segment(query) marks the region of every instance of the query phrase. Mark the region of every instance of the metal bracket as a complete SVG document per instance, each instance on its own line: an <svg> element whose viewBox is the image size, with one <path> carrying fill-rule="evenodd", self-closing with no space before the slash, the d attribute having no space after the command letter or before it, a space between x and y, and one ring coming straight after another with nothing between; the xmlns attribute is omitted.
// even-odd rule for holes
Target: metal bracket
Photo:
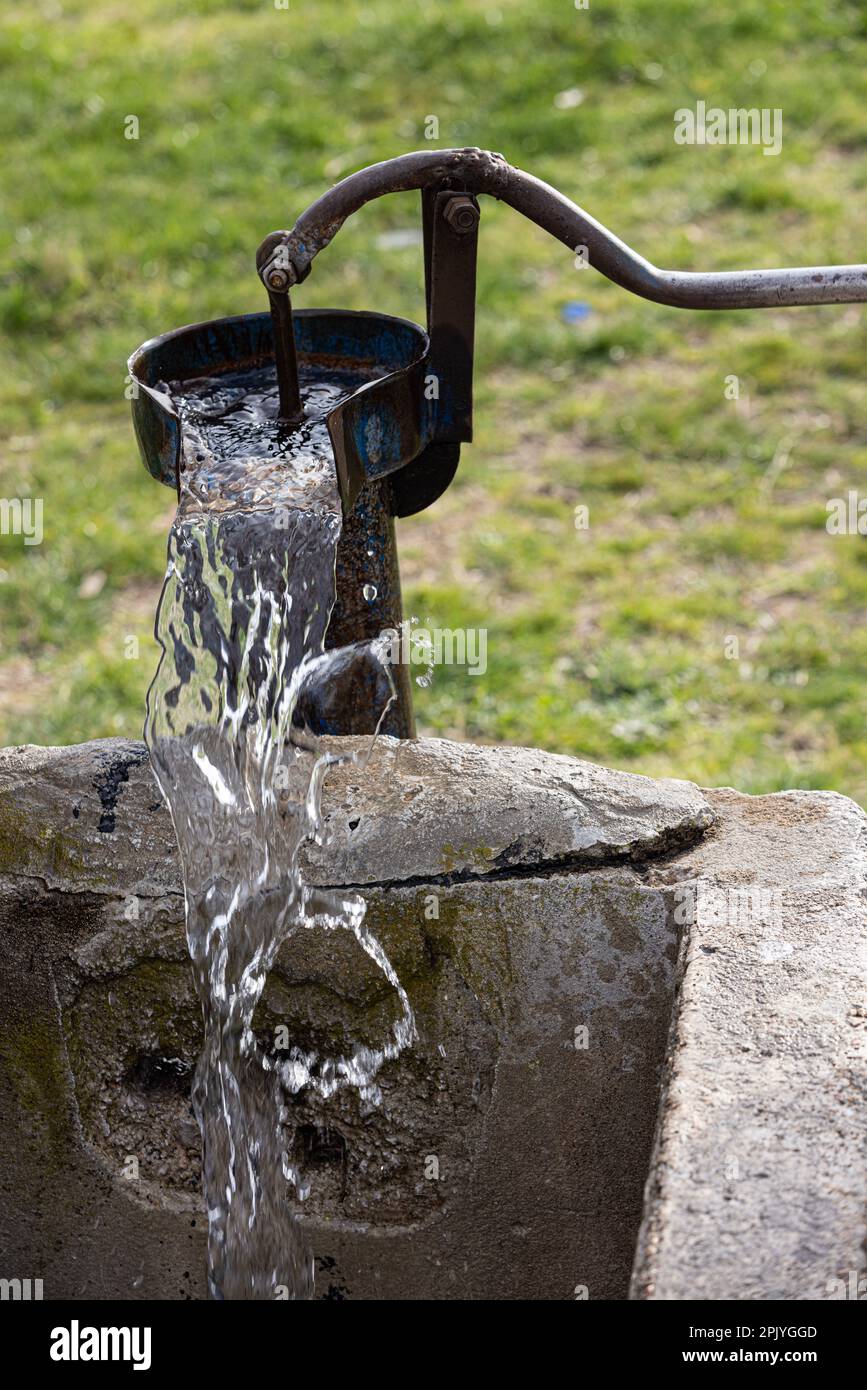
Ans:
<svg viewBox="0 0 867 1390"><path fill-rule="evenodd" d="M424 406L429 422L430 443L418 457L392 477L392 513L397 516L409 516L431 505L450 484L457 469L461 443L472 440L472 398L477 248L480 211L475 197L450 190L425 189L422 193L426 304L430 349L424 375Z"/></svg>
<svg viewBox="0 0 867 1390"><path fill-rule="evenodd" d="M426 257L427 278L428 332L431 342L429 358L429 400L435 415L433 441L468 442L472 440L472 394L477 251L480 213L476 198L447 191L437 193L434 199L429 230L431 245L430 258Z"/></svg>

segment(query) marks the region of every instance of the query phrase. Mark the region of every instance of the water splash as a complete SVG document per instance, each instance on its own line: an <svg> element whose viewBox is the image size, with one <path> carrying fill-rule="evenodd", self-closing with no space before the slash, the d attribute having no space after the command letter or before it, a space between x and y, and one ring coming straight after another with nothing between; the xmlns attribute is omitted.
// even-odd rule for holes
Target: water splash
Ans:
<svg viewBox="0 0 867 1390"><path fill-rule="evenodd" d="M188 943L205 1025L204 1047L196 1069L192 1097L203 1140L203 1184L209 1223L209 1288L216 1299L310 1298L313 1291L313 1263L289 1201L307 1194L306 1178L287 1158L293 1144L286 1098L308 1086L327 1099L341 1086L354 1087L368 1105L379 1102L377 1074L416 1037L409 1000L377 939L365 928L363 898L306 885L297 865L306 838L322 844L321 790L329 767L343 756L322 749L305 724L303 709L355 651L324 652L325 635L335 596L335 560L342 520L325 414L355 384L334 372L327 382L301 379L307 419L291 436L278 424L276 392L266 373L254 371L167 385L182 419L181 494L168 545L168 567L155 625L162 656L148 695L146 734L154 773L171 812L182 861ZM348 1055L306 1051L297 1043L279 1058L265 1053L254 1032L253 1015L280 946L299 930L349 930L394 988L398 1009L390 1034L376 1047L360 1044ZM375 642L357 656L387 664Z"/></svg>

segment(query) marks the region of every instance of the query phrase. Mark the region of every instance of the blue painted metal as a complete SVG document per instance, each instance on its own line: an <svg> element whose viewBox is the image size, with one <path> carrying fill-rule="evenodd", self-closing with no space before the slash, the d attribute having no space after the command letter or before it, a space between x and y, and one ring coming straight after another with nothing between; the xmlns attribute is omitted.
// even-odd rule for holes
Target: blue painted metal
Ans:
<svg viewBox="0 0 867 1390"><path fill-rule="evenodd" d="M329 649L370 641L403 621L393 517L395 510L391 477L400 477L400 468L424 453L435 425L422 386L430 345L426 331L406 320L373 313L308 309L295 313L293 327L299 365L327 377L330 371L358 385L326 418L334 449L345 518L336 558L336 595L325 643ZM138 389L132 401L134 426L143 461L155 479L176 488L181 457L181 424L166 383L268 367L275 361L272 314L263 312L186 326L144 343L129 360L129 372ZM378 662L347 659L345 673L335 677L305 713L311 728L318 733L372 733L390 693ZM410 738L414 731L409 671L396 665L391 672L397 698L384 718L383 733Z"/></svg>
<svg viewBox="0 0 867 1390"><path fill-rule="evenodd" d="M357 376L358 386L327 417L345 509L348 513L365 483L383 478L417 457L432 439L435 421L424 393L424 375L430 346L426 331L408 320L367 312L308 309L294 313L294 336L300 366L337 369ZM262 367L274 362L272 315L266 312L226 318L182 327L143 344L129 359L128 370L137 388L132 404L135 431L144 464L159 481L176 488L180 458L180 423L173 403L165 388L168 382Z"/></svg>

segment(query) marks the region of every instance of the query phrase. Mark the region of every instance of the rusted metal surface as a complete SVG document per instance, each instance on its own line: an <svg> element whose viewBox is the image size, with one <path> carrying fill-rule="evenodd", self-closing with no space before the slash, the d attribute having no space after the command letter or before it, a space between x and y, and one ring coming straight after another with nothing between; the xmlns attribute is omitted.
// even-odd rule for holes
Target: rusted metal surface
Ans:
<svg viewBox="0 0 867 1390"><path fill-rule="evenodd" d="M326 641L329 648L368 642L402 622L400 586L392 513L391 470L419 454L427 442L431 422L424 408L422 374L430 343L424 329L405 320L377 314L305 309L292 316L293 342L299 359L307 368L351 373L358 386L326 417L344 502L344 522L336 560L336 598ZM130 358L129 369L136 388L132 402L135 431L144 463L157 479L176 488L182 463L181 423L167 383L259 368L274 362L273 317L267 312L187 326L146 343ZM325 688L308 696L307 724L317 733L372 734L387 704L382 731L402 739L414 735L409 670L400 664L390 668L396 699L380 662L355 652Z"/></svg>
<svg viewBox="0 0 867 1390"><path fill-rule="evenodd" d="M417 513L433 503L452 482L458 466L461 443L472 440L472 403L476 270L479 212L476 198L447 191L425 190L422 195L426 301L430 351L424 367L424 386L430 442L415 458L391 474L391 508L394 515L402 517Z"/></svg>
<svg viewBox="0 0 867 1390"><path fill-rule="evenodd" d="M432 432L434 441L466 443L472 439L472 398L477 242L479 211L475 198L454 196L448 192L440 192L435 200L432 223L431 283L428 294L428 332L431 341L428 374L430 382L428 407L433 417Z"/></svg>
<svg viewBox="0 0 867 1390"><path fill-rule="evenodd" d="M406 367L361 387L329 414L327 424L334 448L336 466L345 520L349 517L365 484L388 476L419 455L431 438L434 421L425 406L424 380L428 359L428 339L418 327L419 340L426 346L423 355L414 356Z"/></svg>
<svg viewBox="0 0 867 1390"><path fill-rule="evenodd" d="M310 368L352 370L359 385L328 415L328 428L334 446L341 492L347 513L367 480L383 477L418 454L431 439L432 423L424 402L423 373L430 344L424 329L404 319L365 312L326 310L301 310L292 315L293 338L298 359ZM275 360L273 316L266 312L222 319L180 328L145 343L129 358L128 369L134 385L132 405L134 425L143 463L157 479L176 488L180 461L180 422L166 383L266 366Z"/></svg>
<svg viewBox="0 0 867 1390"><path fill-rule="evenodd" d="M299 382L293 318L290 296L288 292L280 294L269 292L270 310L272 319L274 342L274 353L280 405L280 419L288 425L297 423L303 417L303 412Z"/></svg>
<svg viewBox="0 0 867 1390"><path fill-rule="evenodd" d="M415 152L370 166L343 180L325 193L302 214L291 231L275 231L263 240L257 254L257 269L267 288L287 288L285 280L272 285L270 277L276 269L283 270L290 283L298 283L305 278L316 255L329 244L346 219L368 202L387 193L432 188L477 193L485 192L501 198L508 182L510 167L501 155L473 148L456 150Z"/></svg>
<svg viewBox="0 0 867 1390"><path fill-rule="evenodd" d="M337 595L327 642L334 647L368 641L403 620L392 517L410 515L433 503L455 477L461 444L472 439L472 387L478 195L486 194L505 202L557 238L612 281L649 300L684 308L713 309L790 306L867 301L867 265L702 273L658 269L553 187L508 164L501 154L472 148L411 153L364 169L338 183L304 212L291 230L271 233L258 248L257 270L268 291L270 312L190 326L146 343L129 361L136 388L132 417L145 466L162 481L177 486L181 459L181 428L166 382L274 364L279 388L281 420L291 424L304 418L297 365L355 371L357 384L327 418L345 521L337 559ZM377 196L411 189L421 190L428 333L407 321L374 314L311 310L293 314L289 294L349 216ZM376 660L353 664L350 677L319 697L318 722L322 732L370 733L388 693ZM408 669L396 666L397 695L382 727L405 738L414 731Z"/></svg>
<svg viewBox="0 0 867 1390"><path fill-rule="evenodd" d="M493 196L519 211L572 249L584 245L589 264L616 283L642 297L667 305L696 309L757 308L866 301L867 297L867 264L721 272L685 272L657 268L556 189L506 162L502 155L474 148L443 151L419 151L369 167L345 178L309 207L291 230L271 233L260 246L256 265L267 288L272 284L269 277L281 268L284 284L304 280L316 255L328 245L347 217L371 200L390 192L433 188Z"/></svg>
<svg viewBox="0 0 867 1390"><path fill-rule="evenodd" d="M394 525L391 515L388 481L368 483L360 493L351 512L345 516L336 558L336 598L327 632L326 647L330 649L375 639L385 630L398 630L403 619L401 593ZM325 704L318 711L318 731L330 733L372 733L391 693L384 679L379 661L355 662L352 681L341 691L332 712ZM396 695L381 726L381 732L400 738L415 737L409 666L397 664L390 668Z"/></svg>
<svg viewBox="0 0 867 1390"><path fill-rule="evenodd" d="M553 187L508 164L501 154L471 148L445 151L420 151L365 168L341 181L310 206L291 230L271 233L258 248L257 269L267 289L275 320L275 342L285 335L287 290L307 276L316 255L331 241L347 217L373 199L391 192L421 189L427 316L431 347L424 371L414 362L411 376L347 405L342 436L335 438L340 488L347 516L365 480L392 475L391 508L393 515L407 516L431 504L451 482L458 464L460 444L472 438L472 384L476 250L479 210L476 195L486 193L509 204L574 250L581 248L584 260L618 284L647 299L684 308L705 309L790 306L867 300L867 265L704 273L661 270L648 262ZM289 353L276 356L281 398L293 399L298 390ZM413 436L413 406L405 399L407 390L419 391L425 386L419 433ZM396 444L384 452L364 445L369 432L373 438L390 433Z"/></svg>

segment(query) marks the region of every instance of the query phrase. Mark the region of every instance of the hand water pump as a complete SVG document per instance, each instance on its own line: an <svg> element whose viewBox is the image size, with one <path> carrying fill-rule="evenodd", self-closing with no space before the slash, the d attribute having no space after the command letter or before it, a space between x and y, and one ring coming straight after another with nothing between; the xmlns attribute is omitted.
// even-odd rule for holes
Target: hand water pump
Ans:
<svg viewBox="0 0 867 1390"><path fill-rule="evenodd" d="M337 368L358 382L327 416L343 511L343 529L338 549L336 600L328 632L329 647L374 639L384 630L399 628L402 617L394 522L430 506L450 484L458 466L461 444L471 441L475 286L480 194L498 198L542 227L615 283L649 300L686 309L763 308L867 301L867 264L705 273L657 269L551 186L508 164L500 154L470 148L412 153L368 167L342 180L310 206L290 230L270 233L259 246L256 268L269 296L269 311L187 326L147 342L130 358L130 373L138 387L132 403L135 429L144 463L158 480L178 488L183 461L180 418L164 383L274 366L279 388L279 414L289 438L304 416L298 365L327 374ZM351 214L380 195L411 190L421 191L427 328L379 313L321 310L292 311L290 294ZM345 689L340 707L321 714L321 731L345 734L371 732L378 715L364 676ZM414 728L408 670L396 667L397 696L384 725L385 732L411 738Z"/></svg>

